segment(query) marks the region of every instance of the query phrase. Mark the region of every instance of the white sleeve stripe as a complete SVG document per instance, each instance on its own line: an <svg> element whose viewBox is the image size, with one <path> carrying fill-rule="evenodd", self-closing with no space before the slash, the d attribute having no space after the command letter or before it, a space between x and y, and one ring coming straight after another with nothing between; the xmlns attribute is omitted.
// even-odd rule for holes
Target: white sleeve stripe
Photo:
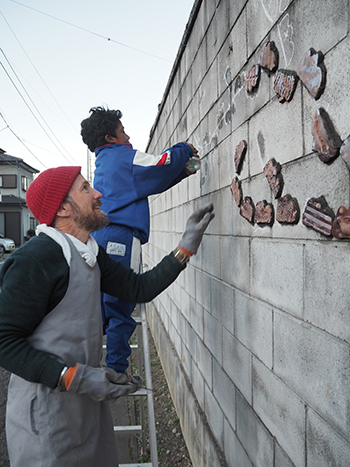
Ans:
<svg viewBox="0 0 350 467"><path fill-rule="evenodd" d="M160 162L163 158L166 160L161 164L165 164L165 165L170 163L170 151L168 151L158 156L156 156L138 151L136 151L133 161L133 164L136 165L147 167L148 166L154 166L159 165ZM165 153L166 154L165 158L164 157Z"/></svg>

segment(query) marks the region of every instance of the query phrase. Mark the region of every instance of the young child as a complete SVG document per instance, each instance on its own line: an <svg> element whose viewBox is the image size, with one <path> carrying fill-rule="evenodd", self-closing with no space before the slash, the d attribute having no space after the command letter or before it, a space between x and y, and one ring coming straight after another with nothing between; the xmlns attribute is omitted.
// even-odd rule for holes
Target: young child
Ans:
<svg viewBox="0 0 350 467"><path fill-rule="evenodd" d="M141 245L147 243L149 238L150 222L148 196L164 192L194 172L187 170L186 165L191 157L198 155L198 151L190 144L178 143L159 155L154 155L143 153L133 148L121 122L122 114L119 110L111 110L101 107L95 107L90 110L91 116L81 122L81 134L84 142L96 156L96 167L94 177L94 189L103 192L102 207L110 219L110 225L92 234L98 243L105 248L110 257L139 272L141 261ZM136 304L102 293L101 300L103 326L107 336L107 348L106 365L120 373L125 373L128 366L128 358L131 352L129 340L137 324L131 316Z"/></svg>

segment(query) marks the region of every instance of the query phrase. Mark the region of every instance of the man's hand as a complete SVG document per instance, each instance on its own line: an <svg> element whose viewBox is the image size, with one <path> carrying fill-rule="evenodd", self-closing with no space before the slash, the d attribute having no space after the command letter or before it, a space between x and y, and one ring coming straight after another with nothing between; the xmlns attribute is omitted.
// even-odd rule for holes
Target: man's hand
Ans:
<svg viewBox="0 0 350 467"><path fill-rule="evenodd" d="M131 382L126 375L119 373L112 369L106 367L100 368L94 368L84 364L77 363L77 365L68 369L65 375L64 381L67 391L78 394L86 394L96 401L100 401L118 398L118 397L130 394L136 391L139 387L138 385Z"/></svg>
<svg viewBox="0 0 350 467"><path fill-rule="evenodd" d="M185 231L179 243L179 247L191 254L196 254L204 233L207 227L215 215L213 212L214 208L213 204L211 203L195 211L189 218L187 222Z"/></svg>

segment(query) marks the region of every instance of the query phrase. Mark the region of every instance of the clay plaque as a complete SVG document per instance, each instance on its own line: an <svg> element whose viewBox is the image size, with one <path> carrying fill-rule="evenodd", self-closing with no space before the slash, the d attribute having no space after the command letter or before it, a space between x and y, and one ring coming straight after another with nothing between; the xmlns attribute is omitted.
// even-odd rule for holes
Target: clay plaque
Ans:
<svg viewBox="0 0 350 467"><path fill-rule="evenodd" d="M283 189L283 178L281 172L281 165L273 158L267 162L264 168L264 173L273 192L276 199L280 197Z"/></svg>
<svg viewBox="0 0 350 467"><path fill-rule="evenodd" d="M270 226L273 224L274 220L274 209L272 204L267 202L266 200L262 200L264 201L260 201L256 204L255 211L254 219L257 224L262 227L265 226Z"/></svg>
<svg viewBox="0 0 350 467"><path fill-rule="evenodd" d="M288 194L277 200L276 220L280 223L285 224L294 224L298 223L300 214L299 206L297 200L293 198Z"/></svg>
<svg viewBox="0 0 350 467"><path fill-rule="evenodd" d="M345 238L350 238L350 207L348 210L345 206L341 206L338 210L333 225L332 232L333 236L340 239Z"/></svg>
<svg viewBox="0 0 350 467"><path fill-rule="evenodd" d="M232 182L230 188L234 198L238 207L241 206L243 197L243 194L241 186L241 181L237 178L239 177L235 177Z"/></svg>
<svg viewBox="0 0 350 467"><path fill-rule="evenodd" d="M342 142L334 127L330 118L326 111L322 108L319 108L313 116L311 132L314 139L312 150L317 152L321 161L328 164L333 162L339 155Z"/></svg>
<svg viewBox="0 0 350 467"><path fill-rule="evenodd" d="M334 213L328 205L324 197L322 196L316 199L312 197L307 203L303 215L302 219L302 223L306 226L311 228L320 233L327 236L332 236L332 228L334 217Z"/></svg>
<svg viewBox="0 0 350 467"><path fill-rule="evenodd" d="M296 87L297 87L298 77L297 73L293 71L280 69L276 72L274 80L274 89L275 93L279 96L279 102L283 103L286 101L288 102L292 100Z"/></svg>
<svg viewBox="0 0 350 467"><path fill-rule="evenodd" d="M324 90L326 82L326 69L323 62L323 56L322 52L316 52L312 47L305 54L299 66L297 73L303 83L309 92L316 100L320 97Z"/></svg>
<svg viewBox="0 0 350 467"><path fill-rule="evenodd" d="M234 159L235 165L235 169L236 173L240 174L242 168L243 162L247 149L247 142L243 139L236 147Z"/></svg>
<svg viewBox="0 0 350 467"><path fill-rule="evenodd" d="M254 224L254 215L255 207L251 197L247 196L248 197L244 197L244 199L240 207L240 215L245 218L251 223Z"/></svg>
<svg viewBox="0 0 350 467"><path fill-rule="evenodd" d="M248 93L252 93L258 88L260 77L261 72L260 65L255 65L248 73L246 76L245 81L245 86L246 90Z"/></svg>
<svg viewBox="0 0 350 467"><path fill-rule="evenodd" d="M265 69L270 73L274 73L277 69L278 67L279 57L279 53L273 41L264 44L260 57L259 62L260 66Z"/></svg>
<svg viewBox="0 0 350 467"><path fill-rule="evenodd" d="M340 154L342 158L345 162L350 170L350 137L348 137L343 143L340 149Z"/></svg>

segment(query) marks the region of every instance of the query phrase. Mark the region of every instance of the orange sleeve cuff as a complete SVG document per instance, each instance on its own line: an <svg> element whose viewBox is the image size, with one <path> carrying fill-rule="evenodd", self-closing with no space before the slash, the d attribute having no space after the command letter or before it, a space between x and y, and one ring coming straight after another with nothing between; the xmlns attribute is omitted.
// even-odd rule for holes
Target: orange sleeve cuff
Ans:
<svg viewBox="0 0 350 467"><path fill-rule="evenodd" d="M192 253L191 253L182 247L180 246L178 246L178 249L183 252L183 253L189 257L190 257L194 254Z"/></svg>
<svg viewBox="0 0 350 467"><path fill-rule="evenodd" d="M68 389L74 376L77 369L78 362L74 367L70 367L66 372L65 379L65 383L66 389Z"/></svg>

